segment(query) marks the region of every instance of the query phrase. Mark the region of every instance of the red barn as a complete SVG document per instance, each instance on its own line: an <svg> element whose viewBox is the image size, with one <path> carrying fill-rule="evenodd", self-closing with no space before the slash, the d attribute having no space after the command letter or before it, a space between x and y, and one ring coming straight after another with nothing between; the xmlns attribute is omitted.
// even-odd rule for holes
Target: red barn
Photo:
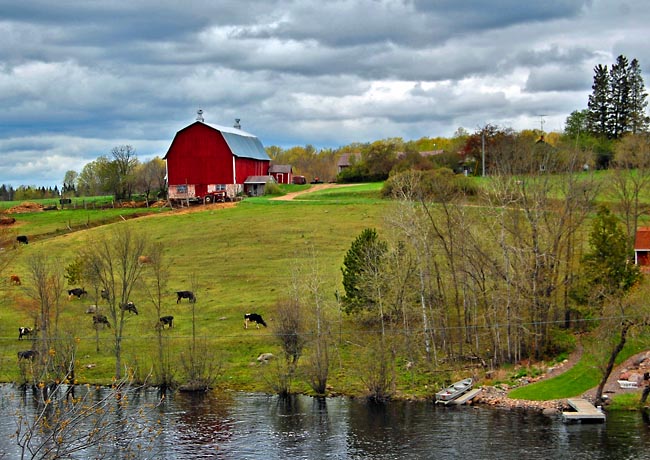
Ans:
<svg viewBox="0 0 650 460"><path fill-rule="evenodd" d="M634 249L635 253L635 264L638 265L643 273L650 273L650 227L641 227L637 229Z"/></svg>
<svg viewBox="0 0 650 460"><path fill-rule="evenodd" d="M185 199L209 202L226 196L232 198L243 192L243 184L249 176L262 176L268 174L270 159L259 139L255 136L240 129L207 124L203 122L202 114L200 110L197 121L177 132L167 153L164 158L166 160L169 198L173 200Z"/></svg>

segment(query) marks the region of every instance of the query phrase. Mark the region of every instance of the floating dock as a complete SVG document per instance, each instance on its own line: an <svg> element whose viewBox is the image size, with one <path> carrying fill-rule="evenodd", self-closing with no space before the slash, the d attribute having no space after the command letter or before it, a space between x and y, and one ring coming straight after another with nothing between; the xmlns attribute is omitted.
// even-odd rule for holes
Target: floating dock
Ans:
<svg viewBox="0 0 650 460"><path fill-rule="evenodd" d="M471 390L452 400L446 401L442 400L438 400L434 403L445 405L460 405L464 404L472 399L476 396L481 392L481 388L477 388Z"/></svg>
<svg viewBox="0 0 650 460"><path fill-rule="evenodd" d="M564 421L585 421L604 422L606 418L605 414L602 410L583 398L575 398L566 400L568 403L575 411L565 411L562 413Z"/></svg>
<svg viewBox="0 0 650 460"><path fill-rule="evenodd" d="M475 397L481 392L481 388L475 388L457 398L450 402L453 404L457 405L461 405L466 403Z"/></svg>

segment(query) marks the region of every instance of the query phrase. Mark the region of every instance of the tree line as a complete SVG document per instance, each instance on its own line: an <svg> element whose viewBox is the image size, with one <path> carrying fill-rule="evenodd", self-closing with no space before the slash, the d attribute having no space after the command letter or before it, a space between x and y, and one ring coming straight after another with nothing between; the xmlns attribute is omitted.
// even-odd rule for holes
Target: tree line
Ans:
<svg viewBox="0 0 650 460"><path fill-rule="evenodd" d="M426 170L445 167L456 173L479 175L495 173L501 164L507 164L514 172L523 164L521 157L529 154L544 156L544 150L550 148L564 151L579 150L586 153L584 168L608 169L620 142L627 136L642 136L647 134L650 122L647 112L647 97L639 60L620 55L611 67L601 64L594 68L594 82L585 109L574 110L567 118L564 131L548 133L537 129L516 131L510 128L490 124L477 128L472 134L462 128L458 129L451 138L429 137L408 141L401 138L390 138L367 143L353 143L335 150L327 149L318 152L313 146L295 147L286 150L273 146L267 149L274 163L294 165L295 173L340 182L361 182L385 180L392 174L409 169ZM341 171L337 171L336 164L343 154L351 155L352 160L350 166Z"/></svg>
<svg viewBox="0 0 650 460"><path fill-rule="evenodd" d="M147 162L141 163L138 159L135 149L129 145L121 145L112 148L110 156L101 156L85 165L79 173L72 170L66 172L62 190L64 196L92 196L110 194L117 200L131 200L135 194L142 194L147 201L166 195L166 168L164 160L156 157Z"/></svg>
<svg viewBox="0 0 650 460"><path fill-rule="evenodd" d="M58 188L56 185L54 188L41 186L42 187L30 186L20 186L15 189L11 185L1 184L0 187L0 201L19 201L39 199L58 198L61 196Z"/></svg>

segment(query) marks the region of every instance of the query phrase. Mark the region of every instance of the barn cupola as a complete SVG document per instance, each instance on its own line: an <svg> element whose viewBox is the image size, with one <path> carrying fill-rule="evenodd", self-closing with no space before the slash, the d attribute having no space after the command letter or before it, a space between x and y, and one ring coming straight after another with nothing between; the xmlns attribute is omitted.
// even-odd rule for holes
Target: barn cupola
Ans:
<svg viewBox="0 0 650 460"><path fill-rule="evenodd" d="M204 122L203 111L202 109L198 109L197 112L197 114L196 121L203 122Z"/></svg>
<svg viewBox="0 0 650 460"><path fill-rule="evenodd" d="M241 119L237 118L235 120L235 124L232 126L236 129L241 129L241 125L240 123Z"/></svg>

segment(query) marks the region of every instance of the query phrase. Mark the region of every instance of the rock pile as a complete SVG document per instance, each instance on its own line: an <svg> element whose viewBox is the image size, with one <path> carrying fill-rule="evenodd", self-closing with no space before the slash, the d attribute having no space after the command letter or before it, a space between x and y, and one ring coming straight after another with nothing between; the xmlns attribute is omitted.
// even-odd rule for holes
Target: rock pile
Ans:
<svg viewBox="0 0 650 460"><path fill-rule="evenodd" d="M633 382L641 385L644 380L644 375L650 373L650 352L647 352L639 356L627 366L621 369L619 374L617 380L621 380Z"/></svg>
<svg viewBox="0 0 650 460"><path fill-rule="evenodd" d="M549 415L559 413L569 407L565 400L537 401L510 399L507 394L507 388L489 387L481 387L482 391L476 396L472 402L474 404L479 404L502 409L520 409L538 411Z"/></svg>

